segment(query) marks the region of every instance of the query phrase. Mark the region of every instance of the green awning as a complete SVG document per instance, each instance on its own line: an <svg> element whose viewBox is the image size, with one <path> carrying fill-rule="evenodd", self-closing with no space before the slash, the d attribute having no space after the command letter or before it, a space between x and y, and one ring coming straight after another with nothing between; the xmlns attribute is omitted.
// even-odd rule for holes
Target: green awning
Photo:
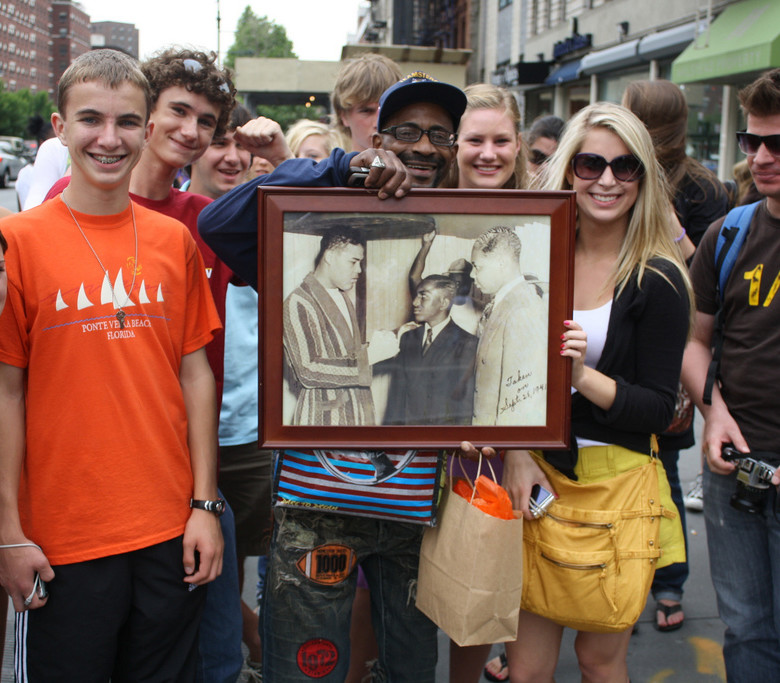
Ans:
<svg viewBox="0 0 780 683"><path fill-rule="evenodd" d="M780 2L776 0L744 0L726 8L712 23L709 30L700 34L672 64L671 80L677 83L685 83L701 81L714 82L732 82L750 79L762 71L780 66Z"/></svg>

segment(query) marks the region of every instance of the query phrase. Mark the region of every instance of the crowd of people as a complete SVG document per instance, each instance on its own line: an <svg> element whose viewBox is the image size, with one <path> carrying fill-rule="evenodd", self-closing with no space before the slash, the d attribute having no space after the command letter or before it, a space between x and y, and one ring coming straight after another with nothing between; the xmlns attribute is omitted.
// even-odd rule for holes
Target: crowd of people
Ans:
<svg viewBox="0 0 780 683"><path fill-rule="evenodd" d="M693 445L692 406L704 415L702 479L712 577L726 630L724 656L729 681L774 680L780 661L777 513L778 419L772 405L773 303L780 267L780 68L763 75L739 94L748 129L737 136L752 181L728 188L686 152L687 106L681 89L665 80L630 83L620 104L597 101L566 120L539 117L523 135L517 102L508 91L483 83L460 89L419 72L407 76L387 57L367 53L344 63L333 91L333 122L299 121L285 133L277 122L237 106L231 74L211 54L173 46L140 63L115 50L95 50L76 59L60 80L52 131L20 188L20 212L0 218L0 581L15 610L15 672L18 681L236 681L242 673L255 681L435 681L437 628L414 603L423 524L272 505L275 453L260 447L259 414L258 186L346 187L359 180L382 201L402 203L412 188L572 191L576 205L572 317L548 321L548 282L533 275L523 226L483 225L455 251L437 229L419 231L394 299L404 319L380 354L372 353L358 300L368 254L367 230L347 223L320 230L304 279L282 284L286 391L291 393L290 425L451 425L454 443L468 436L465 425L543 424L548 406L540 389L521 402L509 394L515 376L542 390L550 362L571 365L571 435L567 451L501 451L502 483L526 525L541 524L530 511L533 487L574 489L560 504L580 508L590 486L613 487L638 470L652 471L654 530L641 562L651 561L657 629L670 632L684 626L683 585L688 575L683 498L677 466L680 450ZM566 620L529 602L503 655L487 662L492 643L465 647L450 642L450 681L553 681ZM574 650L585 682L625 683L631 627L589 629L580 613ZM301 567L345 548L355 560L323 580ZM554 564L543 556L525 557L524 572L545 579ZM497 455L491 444L463 442L460 451L468 458ZM258 605L242 601L244 582L258 583ZM259 556L257 576L244 576L245 559ZM384 399L376 402L378 374L386 374ZM576 594L582 573L566 578ZM611 595L610 606L638 596Z"/></svg>

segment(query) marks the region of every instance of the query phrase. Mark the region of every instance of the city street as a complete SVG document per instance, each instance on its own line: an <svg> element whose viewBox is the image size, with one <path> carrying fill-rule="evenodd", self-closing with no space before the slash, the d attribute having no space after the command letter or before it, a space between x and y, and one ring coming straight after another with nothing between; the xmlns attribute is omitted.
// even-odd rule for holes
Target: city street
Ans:
<svg viewBox="0 0 780 683"><path fill-rule="evenodd" d="M11 182L9 187L0 190L0 206L15 211L18 209L16 195L14 187L15 183Z"/></svg>
<svg viewBox="0 0 780 683"><path fill-rule="evenodd" d="M717 616L714 593L709 576L704 520L702 513L689 513L687 520L690 562L690 576L685 587L686 591L683 603L686 617L685 624L680 630L669 633L660 633L653 628L654 618L653 603L651 599L638 624L638 632L632 637L629 652L629 672L634 683L690 683L726 681L721 654L723 627ZM580 680L573 651L573 632L566 632L555 680L559 683L567 683ZM699 448L695 447L681 454L680 473L684 491L687 491L699 469ZM13 683L12 658L13 615L9 610L1 683ZM447 636L440 632L439 665L437 671L437 683L446 683L448 676ZM16 199L14 189L0 189L0 205L16 211ZM251 577L256 570L256 558L247 558L246 577ZM244 599L252 605L254 588L248 580ZM697 423L697 434L701 429L700 418Z"/></svg>

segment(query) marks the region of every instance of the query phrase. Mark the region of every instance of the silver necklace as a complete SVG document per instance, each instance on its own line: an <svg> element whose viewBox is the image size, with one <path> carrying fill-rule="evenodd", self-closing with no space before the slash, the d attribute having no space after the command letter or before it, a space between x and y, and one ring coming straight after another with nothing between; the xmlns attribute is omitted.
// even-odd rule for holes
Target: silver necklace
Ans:
<svg viewBox="0 0 780 683"><path fill-rule="evenodd" d="M130 300L130 294L132 293L136 279L138 259L138 239L136 221L134 210L134 205L131 199L130 204L134 231L135 253L133 267L133 276L130 288L126 295L124 303L120 305L119 301L117 300L114 288L111 284L110 274L103 264L95 249L91 244L76 218L73 212L63 196L62 200L80 233L95 257L104 273L108 281L113 301L118 309L115 315L120 325L120 329L124 329L124 323L126 315L122 307L126 305Z"/></svg>

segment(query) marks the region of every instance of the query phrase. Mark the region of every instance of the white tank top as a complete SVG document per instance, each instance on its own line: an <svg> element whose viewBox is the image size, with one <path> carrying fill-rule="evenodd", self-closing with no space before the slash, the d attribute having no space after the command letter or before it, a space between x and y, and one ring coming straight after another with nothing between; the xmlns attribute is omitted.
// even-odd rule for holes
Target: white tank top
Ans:
<svg viewBox="0 0 780 683"><path fill-rule="evenodd" d="M599 308L587 310L573 310L573 319L578 323L587 334L587 344L585 360L585 366L595 369L604 349L613 300L611 299ZM577 438L579 448L598 445L608 445L603 442L581 438ZM574 393L574 387L570 390Z"/></svg>

